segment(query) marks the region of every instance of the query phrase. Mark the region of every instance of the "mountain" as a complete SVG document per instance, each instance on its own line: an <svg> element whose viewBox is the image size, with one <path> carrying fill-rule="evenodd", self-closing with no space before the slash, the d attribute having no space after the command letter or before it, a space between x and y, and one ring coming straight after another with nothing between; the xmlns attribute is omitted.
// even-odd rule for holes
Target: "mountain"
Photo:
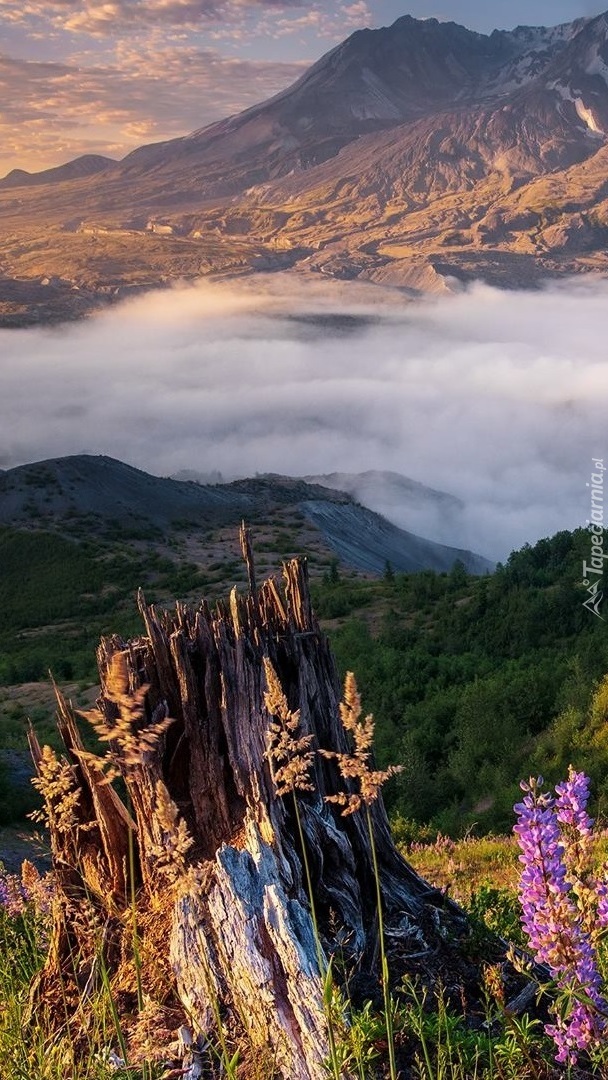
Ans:
<svg viewBox="0 0 608 1080"><path fill-rule="evenodd" d="M90 530L97 534L155 541L174 534L200 536L202 530L227 530L234 535L241 519L264 524L269 517L276 517L281 526L311 527L315 543L350 567L372 573L382 573L388 560L397 571L448 570L458 559L471 573L483 574L494 568L491 562L471 552L437 544L394 526L379 515L355 503L347 494L291 477L269 476L223 484L205 485L151 476L133 467L105 456L76 455L17 467L0 474L0 524L15 527L57 529L80 537Z"/></svg>
<svg viewBox="0 0 608 1080"><path fill-rule="evenodd" d="M461 500L450 494L430 488L401 474L387 470L370 470L356 474L334 472L322 475L303 477L307 482L347 493L358 502L384 516L395 525L421 532L443 543L447 543L462 531L462 513L465 507Z"/></svg>
<svg viewBox="0 0 608 1080"><path fill-rule="evenodd" d="M116 162L110 158L99 155L84 155L61 166L35 173L31 173L24 170L14 169L0 181L0 188L7 188L54 183L76 179L97 174Z"/></svg>
<svg viewBox="0 0 608 1080"><path fill-rule="evenodd" d="M347 565L371 573L381 573L389 563L393 570L410 573L429 569L439 572L449 571L456 562L461 562L470 574L482 575L494 569L494 565L483 557L468 551L435 543L399 528L371 510L353 503L335 503L327 499L305 501L300 505L304 513L320 530L341 561Z"/></svg>
<svg viewBox="0 0 608 1080"><path fill-rule="evenodd" d="M359 473L334 472L327 474L303 476L304 483L329 489L334 493L343 492L356 502L384 517L391 523L407 531L426 536L441 544L453 544L455 538L462 534L464 503L453 495L434 489L401 474L388 470L369 470ZM205 486L224 483L220 473L205 474L195 470L182 470L172 476L175 480L192 481Z"/></svg>
<svg viewBox="0 0 608 1080"><path fill-rule="evenodd" d="M44 278L53 280L61 295L56 301L64 315L74 314L104 298L180 277L288 269L395 285L415 292L441 290L476 276L504 286L532 285L545 277L581 272L605 272L608 267L608 13L551 28L524 27L481 35L454 24L404 17L384 29L358 31L312 66L292 87L256 107L180 138L140 148L91 176L69 176L70 164L18 184L14 173L0 184L1 261L6 279L21 282L21 292L0 307L5 322L37 318L35 287Z"/></svg>

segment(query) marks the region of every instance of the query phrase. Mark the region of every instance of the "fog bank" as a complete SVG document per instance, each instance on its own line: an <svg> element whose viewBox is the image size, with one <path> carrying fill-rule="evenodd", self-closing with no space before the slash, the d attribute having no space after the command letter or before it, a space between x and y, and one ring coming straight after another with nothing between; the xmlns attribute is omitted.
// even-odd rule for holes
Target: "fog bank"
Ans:
<svg viewBox="0 0 608 1080"><path fill-rule="evenodd" d="M370 287L320 282L307 290L291 280L288 288L271 279L227 287L200 285L153 293L82 323L56 328L0 332L0 468L73 453L105 453L162 476L188 469L207 473L217 469L227 478L269 471L295 475L390 469L462 499L463 508L442 522L436 503L412 517L392 507L389 514L400 526L501 559L515 546L584 522L589 515L587 489L592 457L607 457L608 365L605 342L608 281L570 281L539 292L501 292L479 284L450 299L410 303Z"/></svg>

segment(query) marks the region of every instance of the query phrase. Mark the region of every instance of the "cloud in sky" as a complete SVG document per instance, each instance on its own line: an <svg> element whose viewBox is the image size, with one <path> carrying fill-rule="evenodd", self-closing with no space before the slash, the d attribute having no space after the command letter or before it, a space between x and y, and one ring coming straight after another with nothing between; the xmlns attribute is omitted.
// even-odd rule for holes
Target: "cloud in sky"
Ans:
<svg viewBox="0 0 608 1080"><path fill-rule="evenodd" d="M25 4L12 0L0 0L0 11L7 20L14 23L31 23L35 20L48 21L58 28L91 34L115 34L121 27L129 32L144 25L195 26L202 20L217 22L231 21L262 9L280 10L311 7L307 0L26 0Z"/></svg>
<svg viewBox="0 0 608 1080"><path fill-rule="evenodd" d="M107 0L26 0L25 4L16 0L0 0L0 21L13 28L27 28L31 34L42 34L45 29L52 34L71 36L72 40L80 37L103 41L140 40L142 32L152 32L157 36L182 32L204 33L227 40L240 41L245 37L274 37L289 32L295 35L310 29L319 37L329 37L339 41L351 31L371 23L373 15L366 0L345 0L341 3L330 3L325 0Z"/></svg>
<svg viewBox="0 0 608 1080"><path fill-rule="evenodd" d="M20 61L0 53L0 176L13 167L35 169L63 162L82 153L98 152L119 158L144 142L180 136L256 103L289 85L305 70L306 64L268 62L223 55L218 50L163 44L154 47L123 42L113 62L87 66L71 63Z"/></svg>
<svg viewBox="0 0 608 1080"><path fill-rule="evenodd" d="M82 153L97 152L120 158L142 143L180 136L262 101L288 86L325 50L357 27L369 12L363 0L335 5L296 0L25 0L0 0L0 27L3 31L3 52L0 58L0 177L14 167L35 171L62 163ZM292 53L281 43L288 36L303 37Z"/></svg>
<svg viewBox="0 0 608 1080"><path fill-rule="evenodd" d="M207 472L218 468L226 477L270 471L294 474L390 469L461 498L466 508L441 536L434 513L429 517L427 534L501 559L515 546L584 522L588 514L586 485L592 457L607 457L608 364L603 343L608 282L573 283L533 293L501 292L479 285L450 300L389 304L371 287L355 292L294 290L293 282L278 294L276 277L262 287L257 280L245 288L219 288L204 284L149 295L81 324L62 328L0 332L0 466L80 452L108 454L161 475L187 468ZM359 322L326 320L329 313L358 315ZM322 325L308 317L321 311L326 317ZM415 529L422 532L426 522L418 516Z"/></svg>

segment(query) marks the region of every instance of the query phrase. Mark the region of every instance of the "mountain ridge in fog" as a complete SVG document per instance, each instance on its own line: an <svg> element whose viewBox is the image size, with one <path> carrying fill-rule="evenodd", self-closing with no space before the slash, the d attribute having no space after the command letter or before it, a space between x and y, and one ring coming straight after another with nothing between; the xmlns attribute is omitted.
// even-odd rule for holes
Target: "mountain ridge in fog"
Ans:
<svg viewBox="0 0 608 1080"><path fill-rule="evenodd" d="M0 253L7 280L21 283L18 294L0 303L0 317L12 324L50 317L36 286L46 280L56 288L55 310L67 318L113 297L173 279L283 269L396 286L414 293L447 291L477 277L504 287L531 285L566 274L608 271L608 195L605 180L608 164L608 13L551 28L524 27L482 35L452 23L402 17L390 27L357 31L314 64L292 87L261 104L181 138L142 147L90 176L65 177L73 163L60 167L53 182L0 180Z"/></svg>
<svg viewBox="0 0 608 1080"><path fill-rule="evenodd" d="M305 519L312 522L342 563L366 572L381 573L389 562L395 571L409 572L426 569L448 570L459 560L471 574L489 573L494 564L473 552L439 544L400 529L378 514L353 502L349 495L291 477L257 477L215 486L156 477L104 455L74 455L18 466L0 473L0 521L3 525L69 529L91 520L141 532L150 527L163 532L175 527L197 529L211 525L236 527L243 516L253 523L280 508L288 507L300 512Z"/></svg>
<svg viewBox="0 0 608 1080"><path fill-rule="evenodd" d="M358 473L344 473L335 471L328 474L304 476L307 482L345 492L365 506L379 513L397 526L419 532L440 543L450 543L454 536L462 534L465 505L463 501L452 494L432 488L392 470L368 470Z"/></svg>

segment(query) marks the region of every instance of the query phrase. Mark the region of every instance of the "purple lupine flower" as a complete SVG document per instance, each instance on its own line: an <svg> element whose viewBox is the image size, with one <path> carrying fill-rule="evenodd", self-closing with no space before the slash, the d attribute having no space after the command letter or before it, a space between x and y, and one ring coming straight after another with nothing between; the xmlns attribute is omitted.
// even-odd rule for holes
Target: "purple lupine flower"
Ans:
<svg viewBox="0 0 608 1080"><path fill-rule="evenodd" d="M564 846L567 871L573 884L579 882L592 887L593 820L587 814L590 780L584 773L578 773L570 765L567 780L555 788L556 796L555 807Z"/></svg>
<svg viewBox="0 0 608 1080"><path fill-rule="evenodd" d="M608 864L603 864L601 877L598 879L596 891L598 897L597 912L597 923L600 930L608 928Z"/></svg>
<svg viewBox="0 0 608 1080"><path fill-rule="evenodd" d="M593 821L587 813L587 807L589 796L590 779L583 773L578 773L570 765L567 780L555 787L556 798L555 803L556 815L559 822L566 826L572 826L583 840L592 839Z"/></svg>
<svg viewBox="0 0 608 1080"><path fill-rule="evenodd" d="M19 878L14 874L7 873L2 870L0 872L0 905L9 917L16 918L22 914L25 908L25 895Z"/></svg>
<svg viewBox="0 0 608 1080"><path fill-rule="evenodd" d="M586 999L577 1001L566 1016L559 1016L555 1025L546 1025L546 1030L558 1047L557 1060L574 1064L580 1051L588 1049L599 1042L605 1029L608 1007L601 993L601 981L591 938L582 925L581 916L572 895L572 882L568 880L566 846L559 822L573 832L573 842L586 844L586 833L578 834L578 828L585 830L590 820L586 814L587 783L571 770L568 783L560 786L557 801L548 793L541 793L542 777L520 784L526 794L522 802L514 807L518 820L514 828L522 853L519 859L524 865L519 888L523 925L537 961L547 965L560 988Z"/></svg>
<svg viewBox="0 0 608 1080"><path fill-rule="evenodd" d="M592 870L593 832L594 820L587 814L590 780L584 773L577 773L570 765L568 780L554 788L557 796L555 803L557 818L560 823L568 870L575 888L582 883L585 888L578 905L583 908L585 928L590 931L593 937L597 937L597 931L608 927L608 864L604 864L598 877Z"/></svg>
<svg viewBox="0 0 608 1080"><path fill-rule="evenodd" d="M598 1044L601 1034L597 1027L597 1019L586 1004L577 1001L566 1018L560 1016L554 1025L545 1024L545 1033L554 1039L558 1052L555 1056L557 1061L564 1064L576 1064L580 1052L587 1050Z"/></svg>

